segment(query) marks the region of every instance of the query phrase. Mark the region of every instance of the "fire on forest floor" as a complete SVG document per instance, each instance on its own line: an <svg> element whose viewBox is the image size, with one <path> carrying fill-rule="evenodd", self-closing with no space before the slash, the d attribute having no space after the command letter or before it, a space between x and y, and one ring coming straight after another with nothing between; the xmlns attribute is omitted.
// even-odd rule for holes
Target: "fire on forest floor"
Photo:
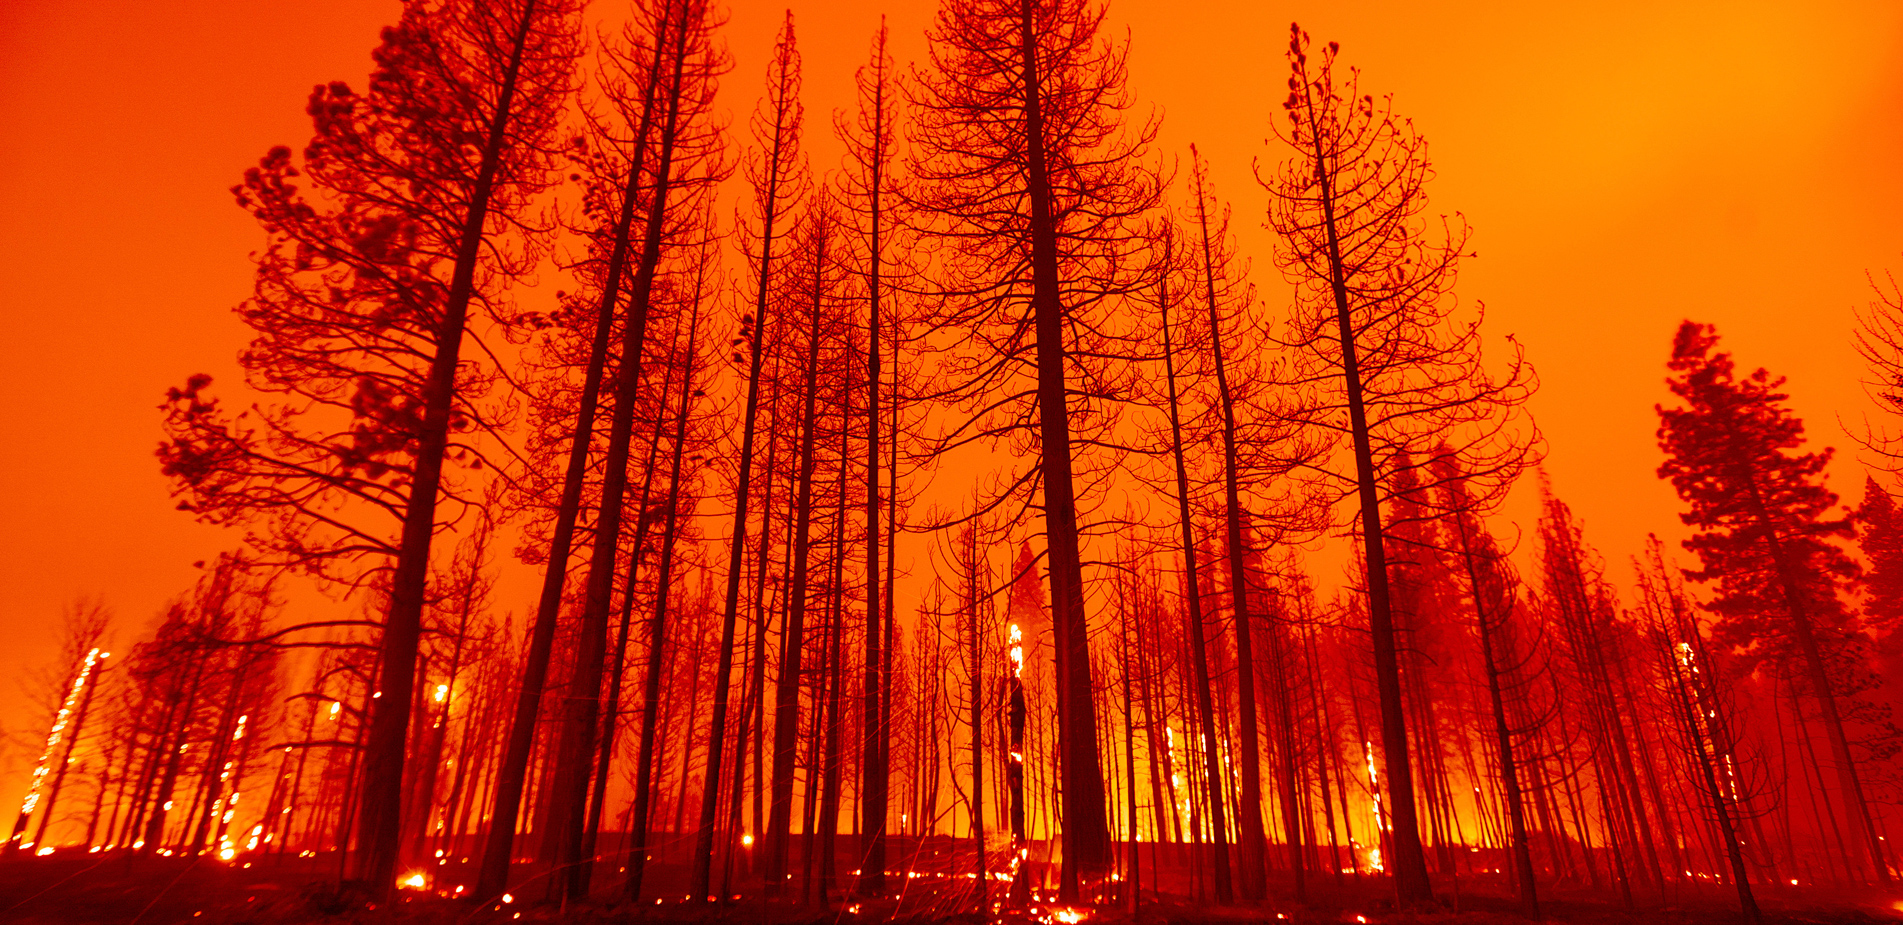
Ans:
<svg viewBox="0 0 1903 925"><path fill-rule="evenodd" d="M1394 912L1369 882L1364 889L1323 892L1306 906L1277 900L1253 908L1216 906L1177 896L1146 897L1135 917L1124 904L1067 907L1043 896L1022 908L999 909L1002 890L989 895L990 914L975 912L976 894L967 884L907 884L903 896L879 900L837 900L828 907L763 902L754 891L719 907L677 900L652 905L594 904L566 909L526 900L484 907L427 893L399 891L396 901L379 909L337 886L335 858L286 858L283 863L236 867L209 859L135 857L116 853L62 857L18 857L0 862L0 924L17 925L273 925L279 923L374 925L576 925L744 923L751 925L931 925L1243 925L1512 925L1526 922L1509 898L1467 881L1459 893L1438 882L1442 905L1435 911ZM1614 896L1555 889L1543 901L1546 920L1574 925L1716 925L1738 921L1736 907L1717 891L1626 911ZM1903 895L1842 889L1768 889L1759 897L1768 925L1810 925L1903 922Z"/></svg>

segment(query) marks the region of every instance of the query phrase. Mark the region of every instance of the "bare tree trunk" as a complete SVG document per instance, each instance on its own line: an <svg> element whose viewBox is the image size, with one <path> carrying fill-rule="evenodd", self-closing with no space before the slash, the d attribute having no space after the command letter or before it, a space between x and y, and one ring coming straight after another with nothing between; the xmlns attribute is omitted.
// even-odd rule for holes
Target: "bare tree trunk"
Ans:
<svg viewBox="0 0 1903 925"><path fill-rule="evenodd" d="M821 805L819 811L820 873L817 883L820 905L828 905L836 879L836 845L839 819L840 789L842 782L842 737L840 728L843 702L845 698L843 657L845 532L847 506L846 475L849 467L850 403L842 407L839 460L835 490L838 501L835 514L828 610L829 622L825 673L823 773Z"/></svg>
<svg viewBox="0 0 1903 925"><path fill-rule="evenodd" d="M1209 318L1211 355L1215 362L1217 393L1222 415L1223 459L1225 502L1226 552L1236 638L1239 683L1242 790L1240 797L1242 895L1249 901L1266 899L1266 836L1261 807L1262 797L1251 640L1248 616L1250 612L1239 481L1234 401L1228 378L1225 347L1222 341L1214 262L1215 243L1212 239L1207 193L1203 189L1200 169L1195 176L1205 302ZM1295 865L1298 896L1303 891L1299 860Z"/></svg>
<svg viewBox="0 0 1903 925"><path fill-rule="evenodd" d="M1655 627L1672 680L1674 700L1679 720L1692 743L1703 792L1709 802L1730 865L1733 884L1738 894L1742 919L1749 925L1755 925L1763 919L1753 894L1748 871L1733 819L1731 806L1717 777L1713 752L1721 750L1716 743L1708 743L1706 732L1714 730L1719 708L1688 675L1685 669L1693 666L1701 675L1711 667L1697 669L1693 662L1704 662L1703 640L1696 626L1684 612L1679 598L1673 592L1670 597L1674 626L1672 635L1683 633L1691 638L1674 649L1663 625Z"/></svg>
<svg viewBox="0 0 1903 925"><path fill-rule="evenodd" d="M1418 828L1413 775L1408 753L1407 721L1400 680L1383 525L1380 514L1378 484L1357 354L1356 333L1348 297L1330 177L1320 166L1327 163L1326 152L1316 151L1316 181L1321 185L1334 301L1356 471L1362 545L1366 572L1371 640L1381 721L1381 736L1388 783L1392 869L1397 897L1405 905L1419 905L1433 899Z"/></svg>
<svg viewBox="0 0 1903 925"><path fill-rule="evenodd" d="M1131 678L1132 668L1129 640L1129 626L1132 615L1130 602L1120 599L1121 620L1119 639L1120 648L1119 661L1122 671L1122 686L1123 728L1125 740L1126 829L1125 836L1128 858L1123 886L1125 893L1124 897L1133 920L1139 909L1141 888L1140 863L1137 834L1138 820L1136 773L1136 762L1134 750L1134 709ZM1125 583L1119 582L1120 592ZM1180 434L1178 445L1180 452Z"/></svg>
<svg viewBox="0 0 1903 925"><path fill-rule="evenodd" d="M968 528L964 538L963 565L966 570L965 607L969 634L968 657L969 676L970 768L972 787L970 809L975 861L975 900L977 913L984 916L988 907L988 876L985 853L985 824L983 800L983 686L984 630L980 615L980 601L987 592L980 585L980 576L985 566L978 538L979 526L975 521Z"/></svg>
<svg viewBox="0 0 1903 925"><path fill-rule="evenodd" d="M1198 679L1213 680L1206 653L1205 625L1189 494L1169 311L1168 274L1164 275L1158 304L1161 317L1169 415L1181 548L1184 565L1193 671ZM1217 740L1210 683L1194 684L1200 721L1199 728L1204 741L1204 777L1209 787L1213 838L1211 865L1216 903L1227 906L1235 900L1228 854L1227 825L1222 794L1224 780L1215 746ZM1238 607L1236 614L1239 639L1246 639L1245 612ZM1253 687L1245 684L1243 711L1252 723L1253 711L1247 700ZM1166 264L1172 259L1167 241L1164 259ZM1234 594L1239 602L1245 595L1238 589Z"/></svg>
<svg viewBox="0 0 1903 925"><path fill-rule="evenodd" d="M598 722L609 609L626 486L634 407L639 392L652 290L664 234L681 103L688 23L675 31L666 117L659 138L659 158L649 199L640 261L630 288L610 434L576 660L577 671L569 684L568 710L552 789L555 805L550 834L557 839L556 863L565 870L564 876L551 879L551 892L558 891L570 902L586 898L592 864L581 855L589 774Z"/></svg>
<svg viewBox="0 0 1903 925"><path fill-rule="evenodd" d="M391 580L390 605L382 636L380 658L381 697L372 698L358 785L362 792L358 822L360 854L357 870L373 896L384 898L394 889L401 836L401 810L405 744L424 609L437 502L456 391L455 379L489 204L505 146L523 56L536 16L536 0L526 0L510 49L510 59L500 83L500 95L487 130L478 174L463 226L428 379L396 564Z"/></svg>
<svg viewBox="0 0 1903 925"><path fill-rule="evenodd" d="M881 616L879 486L882 301L882 205L886 118L884 69L886 33L882 22L875 53L875 66L882 68L874 90L873 152L867 189L870 199L868 357L866 379L868 398L865 524L866 592L866 621L862 718L861 867L856 891L867 896L881 896L885 889L886 846L885 836L889 780L886 725L881 707L885 675L881 647L881 620L891 620L889 604Z"/></svg>
<svg viewBox="0 0 1903 925"><path fill-rule="evenodd" d="M582 389L547 564L502 761L497 771L492 812L474 891L477 902L489 902L507 891L519 816L571 555L611 332L611 328L630 249L630 237L656 103L651 93L643 102L641 118L631 145L629 166L601 296L596 307L596 324ZM655 54L647 80L650 87L658 82L663 55ZM665 42L666 17L656 38L657 51Z"/></svg>
<svg viewBox="0 0 1903 925"><path fill-rule="evenodd" d="M748 506L758 408L761 357L768 330L767 303L772 280L775 235L774 220L781 193L781 184L793 166L784 162L782 144L784 124L792 117L788 100L782 97L775 109L773 145L768 157L767 184L764 194L762 246L755 307L752 324L747 394L743 414L742 438L735 492L735 508L730 544L722 636L716 673L708 757L690 891L691 896L709 896L718 801L718 785L726 728L733 642L738 614L742 562L746 546ZM783 83L795 79L783 72L779 75Z"/></svg>
<svg viewBox="0 0 1903 925"><path fill-rule="evenodd" d="M1522 913L1535 920L1541 917L1527 831L1523 793L1501 687L1501 672L1495 650L1495 635L1510 612L1511 600L1495 600L1504 589L1489 589L1481 574L1475 539L1469 532L1469 517L1465 511L1456 511L1453 518L1471 597L1474 602L1478 638L1480 642L1496 746L1499 776L1504 790L1510 826L1510 849ZM1489 608L1496 603L1502 606L1498 619L1489 616Z"/></svg>
<svg viewBox="0 0 1903 925"><path fill-rule="evenodd" d="M682 371L670 464L669 486L654 608L648 622L646 668L643 692L642 720L631 821L633 841L626 864L627 876L624 895L629 902L639 901L649 845L656 737L661 701L662 678L666 648L667 612L670 601L687 422L691 411L700 301L697 294L686 338L682 343Z"/></svg>
<svg viewBox="0 0 1903 925"><path fill-rule="evenodd" d="M1060 301L1057 242L1045 145L1033 1L1020 0L1021 59L1029 175L1028 184L1038 387L1040 467L1043 484L1058 700L1063 859L1058 899L1071 905L1081 901L1083 880L1098 878L1110 865L1104 787L1100 766L1072 470L1063 337L1064 311Z"/></svg>
<svg viewBox="0 0 1903 925"><path fill-rule="evenodd" d="M155 808L146 821L142 849L149 854L155 852L161 846L166 820L184 757L187 739L207 658L203 652L194 653L195 668L184 699L183 718L178 724L175 738L166 730L162 740L167 744L166 761L153 802ZM347 850L347 843L339 850Z"/></svg>
<svg viewBox="0 0 1903 925"><path fill-rule="evenodd" d="M794 560L786 630L783 634L781 664L776 689L771 813L768 822L768 859L766 888L769 896L779 896L787 876L799 693L798 689L808 591L808 570L811 548L810 535L816 436L816 389L821 331L820 295L823 285L825 254L825 234L815 233L814 296L804 379L804 401L800 439L794 536Z"/></svg>
<svg viewBox="0 0 1903 925"><path fill-rule="evenodd" d="M98 687L105 667L103 658L95 660L97 668L92 671L81 698L81 702L69 733L65 734L65 755L59 761L50 787L40 809L42 814L32 841L34 845L43 845L50 822L89 713L94 694ZM91 835L89 827L87 842L90 843Z"/></svg>

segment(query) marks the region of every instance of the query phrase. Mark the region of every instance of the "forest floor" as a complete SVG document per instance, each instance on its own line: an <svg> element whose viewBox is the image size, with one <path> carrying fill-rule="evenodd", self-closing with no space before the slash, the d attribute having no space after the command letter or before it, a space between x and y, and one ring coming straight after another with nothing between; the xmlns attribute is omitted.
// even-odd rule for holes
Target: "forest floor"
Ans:
<svg viewBox="0 0 1903 925"><path fill-rule="evenodd" d="M752 893L720 908L674 900L647 906L593 904L566 909L527 901L483 907L426 892L401 892L397 901L378 909L337 888L332 864L296 863L270 867L235 867L207 859L129 858L121 854L0 860L0 923L27 925L274 925L280 923L347 925L610 925L635 922L674 925L731 922L764 925L937 925L1055 925L1081 921L1096 925L1324 925L1516 925L1527 922L1508 898L1482 884L1437 882L1441 906L1433 911L1396 912L1371 890L1343 889L1302 905L1283 900L1252 908L1211 906L1168 894L1146 899L1135 917L1125 906L1063 911L1044 903L982 917L970 910L976 905L967 882L946 887L910 885L900 899L836 902L829 908L765 902ZM1555 890L1542 900L1545 920L1572 925L1716 925L1740 921L1733 896L1714 890L1626 910L1616 897ZM1903 922L1903 894L1833 888L1762 890L1758 901L1772 925L1807 925Z"/></svg>

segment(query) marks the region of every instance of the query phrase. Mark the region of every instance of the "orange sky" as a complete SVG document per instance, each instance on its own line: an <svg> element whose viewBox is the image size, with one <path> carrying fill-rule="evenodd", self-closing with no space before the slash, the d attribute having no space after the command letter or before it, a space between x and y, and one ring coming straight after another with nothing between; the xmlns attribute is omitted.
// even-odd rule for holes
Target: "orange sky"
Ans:
<svg viewBox="0 0 1903 925"><path fill-rule="evenodd" d="M1563 4L1288 3L1115 0L1110 23L1133 33L1132 80L1140 101L1163 109L1166 152L1197 142L1211 159L1271 308L1287 303L1259 225L1266 196L1249 180L1250 159L1283 156L1261 144L1281 97L1287 22L1299 18L1317 41L1338 40L1372 92L1391 92L1430 140L1439 175L1430 190L1439 209L1463 211L1477 232L1458 292L1488 304L1490 335L1517 334L1544 380L1532 410L1551 443L1548 470L1621 580L1646 531L1673 531L1677 502L1655 471L1654 418L1670 331L1685 316L1716 323L1741 362L1791 376L1793 403L1821 442L1848 447L1837 417L1853 423L1867 408L1848 338L1852 309L1866 302L1865 269L1903 269L1903 13L1895 2L1598 3L1590 14ZM121 644L197 576L191 567L237 539L174 511L153 458L163 389L203 370L231 388L246 331L229 310L248 293L250 252L263 238L226 190L270 145L308 139L303 101L313 83L340 78L361 86L378 28L396 17L392 0L10 0L0 4L0 364L10 391L0 416L0 725L22 732L15 679L51 656L58 610L79 594L101 593L125 621ZM848 101L849 81L883 6L900 60L918 57L929 2L795 2L806 64L809 146L819 167L836 162L827 113ZM783 3L734 2L727 37L738 65L721 90L729 108L751 107ZM0 755L0 814L18 798L21 754ZM1862 476L1844 459L1834 486L1855 498ZM617 0L597 0L597 15L612 15Z"/></svg>

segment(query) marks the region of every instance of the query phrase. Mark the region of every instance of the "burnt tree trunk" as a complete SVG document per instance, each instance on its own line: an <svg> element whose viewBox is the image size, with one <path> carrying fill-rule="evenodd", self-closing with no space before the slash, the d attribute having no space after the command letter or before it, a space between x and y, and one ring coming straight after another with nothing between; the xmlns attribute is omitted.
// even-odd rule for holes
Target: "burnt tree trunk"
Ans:
<svg viewBox="0 0 1903 925"><path fill-rule="evenodd" d="M1057 680L1062 808L1061 835L1063 860L1058 899L1071 905L1081 901L1083 880L1098 877L1110 866L1105 797L1094 708L1070 443L1063 335L1065 312L1061 303L1057 237L1044 134L1033 0L1020 0L1020 49L1028 168L1029 230L1031 239L1040 453Z"/></svg>
<svg viewBox="0 0 1903 925"><path fill-rule="evenodd" d="M621 208L617 218L586 369L546 567L506 743L493 788L492 811L473 896L479 902L489 902L507 891L515 838L543 694L545 690L581 502L614 314L630 249L630 237L656 101L651 93L643 102L642 115L631 145L629 170L623 186ZM647 85L657 84L663 56L655 54ZM657 49L665 42L665 19L656 40Z"/></svg>

